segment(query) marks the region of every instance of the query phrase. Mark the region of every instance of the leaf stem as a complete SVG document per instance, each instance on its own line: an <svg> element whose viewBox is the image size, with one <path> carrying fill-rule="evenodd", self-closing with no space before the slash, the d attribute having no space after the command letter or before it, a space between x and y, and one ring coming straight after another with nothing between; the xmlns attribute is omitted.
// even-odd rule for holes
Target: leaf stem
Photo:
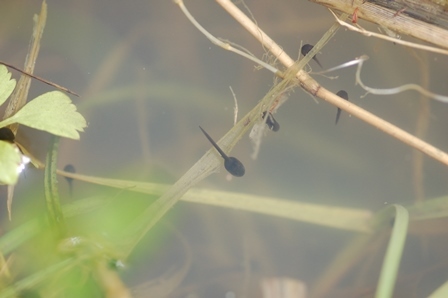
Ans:
<svg viewBox="0 0 448 298"><path fill-rule="evenodd" d="M59 145L59 137L55 136L52 136L51 144L50 149L47 154L45 170L44 184L45 188L45 194L49 219L52 226L54 226L59 236L63 236L66 230L64 216L61 208L57 184L57 176L56 172L57 168L57 157Z"/></svg>

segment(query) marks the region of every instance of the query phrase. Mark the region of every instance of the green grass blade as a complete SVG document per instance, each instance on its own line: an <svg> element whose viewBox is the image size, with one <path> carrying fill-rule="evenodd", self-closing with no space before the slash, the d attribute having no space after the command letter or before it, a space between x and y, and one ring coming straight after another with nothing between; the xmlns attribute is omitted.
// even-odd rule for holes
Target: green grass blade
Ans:
<svg viewBox="0 0 448 298"><path fill-rule="evenodd" d="M389 243L383 263L377 289L375 296L377 298L387 298L392 297L396 280L405 243L409 220L409 215L407 210L403 207L399 205L392 205L392 207L387 208L386 211L391 212L395 209L394 224Z"/></svg>
<svg viewBox="0 0 448 298"><path fill-rule="evenodd" d="M377 296L382 298L391 297L397 274L408 226L408 212L404 207L396 205L392 205L376 213L370 222L366 223L371 229L371 234L359 234L343 249L337 255L332 262L326 269L314 286L311 292L311 297L327 297L332 289L361 258L365 256L369 248L372 244L382 240L384 234L384 230L390 228L390 221L396 212L394 229L390 238L389 246L387 251L379 281L377 290Z"/></svg>
<svg viewBox="0 0 448 298"><path fill-rule="evenodd" d="M432 293L428 298L444 298L448 297L448 281L446 282Z"/></svg>
<svg viewBox="0 0 448 298"><path fill-rule="evenodd" d="M419 202L407 208L410 216L412 220L424 220L440 218L448 217L448 196L440 197Z"/></svg>
<svg viewBox="0 0 448 298"><path fill-rule="evenodd" d="M349 231L370 232L371 230L369 223L372 217L372 213L368 210L307 203L296 201L285 200L280 198L259 196L240 193L221 191L206 189L191 188L184 195L181 200L194 203L203 204L252 212L295 220ZM67 177L96 184L148 194L154 196L160 196L168 190L171 185L144 182L110 179L66 172L58 170L58 173Z"/></svg>
<svg viewBox="0 0 448 298"><path fill-rule="evenodd" d="M371 228L368 224L372 216L371 212L367 210L332 206L320 204L313 204L295 201L286 200L273 197L266 197L239 193L193 188L188 191L182 199L184 201L204 204L252 212L295 220L323 226L351 231L366 232L370 232Z"/></svg>

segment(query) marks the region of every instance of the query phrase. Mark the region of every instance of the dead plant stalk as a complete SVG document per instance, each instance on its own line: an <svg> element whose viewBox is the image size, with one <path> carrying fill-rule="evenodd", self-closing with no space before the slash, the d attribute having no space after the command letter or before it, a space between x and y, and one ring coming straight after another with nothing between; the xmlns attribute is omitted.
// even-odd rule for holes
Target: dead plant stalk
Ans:
<svg viewBox="0 0 448 298"><path fill-rule="evenodd" d="M439 149L408 133L396 126L359 107L358 106L339 97L323 87L308 74L304 70L299 70L296 76L302 88L313 95L328 102L373 126L397 139L414 148L424 153L442 163L448 166L448 154ZM229 0L215 0L267 49L287 68L292 66L294 62L285 52L282 48L278 45L267 35L248 17L236 6Z"/></svg>

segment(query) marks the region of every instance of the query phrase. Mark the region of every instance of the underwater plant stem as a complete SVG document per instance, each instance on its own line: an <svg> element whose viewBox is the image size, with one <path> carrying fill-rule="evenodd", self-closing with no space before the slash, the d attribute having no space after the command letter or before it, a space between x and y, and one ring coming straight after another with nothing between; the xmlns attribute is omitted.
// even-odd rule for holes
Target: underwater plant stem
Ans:
<svg viewBox="0 0 448 298"><path fill-rule="evenodd" d="M306 199L295 201L294 202L277 197L268 197L264 196L247 194L238 192L230 192L199 188L191 188L182 196L181 200L187 202L245 211L291 219L338 229L367 233L372 233L369 221L372 216L371 211L365 209L343 208L332 206L319 204L305 203ZM171 186L167 184L121 180L90 176L58 170L58 174L78 180L90 183L107 186L119 189L126 189L133 192L144 193L149 195L158 197L164 194ZM0 249L2 248L0 237Z"/></svg>
<svg viewBox="0 0 448 298"><path fill-rule="evenodd" d="M393 223L393 227L385 257L384 257L375 298L390 298L393 292L404 247L407 231L409 219L409 214L406 208L402 206L394 204L386 207L375 214L375 215L369 222L372 232L368 234L359 234L337 255L315 284L311 292L311 296L316 298L327 297L332 288L347 275L347 273L354 265L358 261L367 254L371 253L372 246L374 242L382 242L389 233L391 222Z"/></svg>
<svg viewBox="0 0 448 298"><path fill-rule="evenodd" d="M375 298L386 298L393 297L393 293L403 252L408 229L409 217L408 211L403 206L397 205L391 205L394 207L389 209L392 213L394 208L395 213L392 217L394 221L392 232L384 260L382 266Z"/></svg>
<svg viewBox="0 0 448 298"><path fill-rule="evenodd" d="M373 243L380 241L381 242L383 241L381 233L372 232L368 234L362 233L357 235L337 254L319 277L310 290L310 297L316 298L329 297L329 293L337 284L342 279L348 274L349 270L353 268L366 254L370 252L366 247L371 247Z"/></svg>
<svg viewBox="0 0 448 298"><path fill-rule="evenodd" d="M424 162L425 164L424 156L421 151L414 150L412 159L413 185L415 196L415 200L419 202L423 201L425 197L424 170ZM422 138L426 137L428 131L431 114L431 104L424 95L420 95L417 120L416 125L415 132L414 132L417 137ZM430 83L428 55L425 53L420 53L416 51L411 51L411 53L415 58L420 68L421 85L426 89L427 89Z"/></svg>
<svg viewBox="0 0 448 298"><path fill-rule="evenodd" d="M174 184L155 202L148 207L143 213L134 220L126 230L125 235L119 235L117 242L121 244L122 254L129 255L135 247L146 234L181 198L190 188L217 170L222 164L221 158L216 155L214 147L212 148L200 159ZM259 118L264 107L271 106L279 94L283 93L287 89L296 86L295 74L297 73L297 67L295 64L284 73L285 78L276 84L256 106L235 125L216 143L225 152L229 152L236 144L241 139L244 134L250 130Z"/></svg>
<svg viewBox="0 0 448 298"><path fill-rule="evenodd" d="M448 281L447 281L438 288L432 293L431 294L428 298L443 298L447 297L448 291Z"/></svg>
<svg viewBox="0 0 448 298"><path fill-rule="evenodd" d="M52 136L51 145L47 155L46 161L44 182L45 184L45 194L49 219L50 223L56 230L59 236L65 235L65 222L59 198L59 194L57 184L57 156L59 145L59 136Z"/></svg>
<svg viewBox="0 0 448 298"><path fill-rule="evenodd" d="M356 105L341 98L321 86L303 70L299 70L296 76L302 88L313 95L318 97L330 103L352 115L366 122L397 139L412 147L421 151L429 156L448 166L448 154L437 148L406 132L394 125L361 108ZM219 4L237 20L245 28L286 67L289 67L295 63L286 53L283 49L279 46L255 24L236 6L229 0L216 0ZM314 48L318 51L317 45L306 55L311 59L315 53L313 52Z"/></svg>

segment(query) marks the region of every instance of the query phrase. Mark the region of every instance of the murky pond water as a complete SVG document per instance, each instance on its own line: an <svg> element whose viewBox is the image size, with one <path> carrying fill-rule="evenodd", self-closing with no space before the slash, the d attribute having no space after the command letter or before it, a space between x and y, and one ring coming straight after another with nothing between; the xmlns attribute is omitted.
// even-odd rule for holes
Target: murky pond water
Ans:
<svg viewBox="0 0 448 298"><path fill-rule="evenodd" d="M79 141L61 140L58 165L73 164L78 173L101 177L172 184L198 160L211 146L199 129L200 124L216 141L232 128L234 115L234 91L241 118L250 111L275 83L269 71L256 69L253 63L213 45L187 19L173 1L65 1L48 1L48 17L35 74L79 92L80 98L71 98L90 125ZM344 112L335 126L337 108L310 96L297 87L274 115L280 126L279 132L266 131L257 160L251 160L252 146L246 135L231 153L244 163L246 170L244 177L229 179L224 169L201 182L197 187L279 198L286 200L378 211L388 204L408 205L418 200L447 195L448 169L430 157L422 157L408 146ZM131 255L128 268L121 273L128 287L137 289L138 296L162 297L261 297L262 281L268 278L278 279L283 286L285 276L312 288L338 253L355 236L354 232L237 210L180 202ZM371 58L364 65L362 77L367 86L389 88L408 83L422 84L435 93L448 94L446 75L448 57L410 49L341 29L317 56L324 70L365 54ZM440 148L447 151L448 105L423 98L412 90L391 96L367 95L355 82L355 68L347 68L327 75L339 77L312 76L332 92L346 89L350 101ZM298 58L301 44L315 44L334 22L333 17L325 8L304 0L285 1L245 1L259 26L293 58ZM447 223L442 220L411 228L397 285L397 297L422 297L434 290L448 278L446 243L437 236L446 234L439 226ZM1 2L0 60L19 66L23 65L32 29L32 16L40 10L40 2L22 0ZM356 260L329 297L369 297L373 295L388 237L372 241L370 252ZM245 47L260 58L266 51L214 1L191 0L185 3L197 20L213 34ZM115 211L117 217L133 217L136 211L125 212L129 205L146 206L148 196L133 194L131 190L118 191L74 181L72 198L62 176L59 183L63 203L98 194L106 194L114 198L123 212ZM13 208L18 211L17 221L25 219L29 205L44 210L43 171L29 169L18 185ZM23 127L18 136L42 161L48 148L48 135ZM31 98L53 89L34 80L29 94ZM361 22L367 29L377 32L377 26ZM312 60L310 65L315 72L321 69ZM95 215L85 221L95 226ZM417 284L415 289L409 290L410 284Z"/></svg>

